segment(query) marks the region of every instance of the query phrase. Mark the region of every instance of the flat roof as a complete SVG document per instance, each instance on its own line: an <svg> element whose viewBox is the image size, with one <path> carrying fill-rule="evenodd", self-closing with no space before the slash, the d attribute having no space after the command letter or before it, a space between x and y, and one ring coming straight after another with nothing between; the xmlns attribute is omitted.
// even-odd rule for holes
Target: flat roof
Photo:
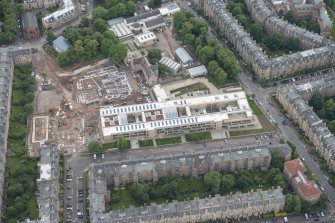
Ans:
<svg viewBox="0 0 335 223"><path fill-rule="evenodd" d="M62 36L59 36L58 38L53 41L53 45L56 47L62 52L66 51L68 48L69 47L71 46L70 42Z"/></svg>
<svg viewBox="0 0 335 223"><path fill-rule="evenodd" d="M194 67L186 70L188 74L192 77L198 76L201 75L206 75L208 72L205 66L203 65L199 65L201 66Z"/></svg>
<svg viewBox="0 0 335 223"><path fill-rule="evenodd" d="M143 33L135 36L134 38L140 43L145 43L145 42L157 39L156 35L152 32L146 32L148 33Z"/></svg>

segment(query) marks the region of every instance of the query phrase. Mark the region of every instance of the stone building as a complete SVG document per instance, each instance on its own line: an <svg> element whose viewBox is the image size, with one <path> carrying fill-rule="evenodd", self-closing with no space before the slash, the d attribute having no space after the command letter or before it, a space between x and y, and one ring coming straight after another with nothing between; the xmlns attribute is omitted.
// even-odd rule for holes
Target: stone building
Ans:
<svg viewBox="0 0 335 223"><path fill-rule="evenodd" d="M330 36L333 24L326 10L326 6L322 0L284 0L286 1L270 0L271 3L275 11L280 14L290 11L294 13L295 17L302 19L312 19L317 22L320 28L321 34L325 36Z"/></svg>
<svg viewBox="0 0 335 223"><path fill-rule="evenodd" d="M43 26L47 29L54 29L65 24L69 22L75 18L79 15L78 10L76 6L72 0L60 0L59 6L59 10L56 11L46 16L42 19Z"/></svg>
<svg viewBox="0 0 335 223"><path fill-rule="evenodd" d="M277 98L286 110L288 115L297 122L299 126L314 145L316 149L325 160L332 171L335 171L335 137L329 130L326 125L315 113L305 100L308 100L314 93L318 91L326 95L330 96L335 94L335 75L332 73L317 80L297 85L281 86L277 91Z"/></svg>
<svg viewBox="0 0 335 223"><path fill-rule="evenodd" d="M225 196L216 195L213 197L204 198L202 199L196 198L190 201L172 201L171 203L159 204L152 203L151 205L142 207L131 207L124 209L112 211L96 218L94 222L123 223L165 223L186 222L190 223L197 222L205 222L209 220L235 219L246 218L253 216L257 216L274 211L278 212L284 209L285 201L285 196L280 188L262 191L262 190L253 191L246 193L239 192Z"/></svg>
<svg viewBox="0 0 335 223"><path fill-rule="evenodd" d="M24 0L23 2L24 10L32 10L46 8L46 9L52 7L57 6L55 5L59 4L59 0Z"/></svg>
<svg viewBox="0 0 335 223"><path fill-rule="evenodd" d="M317 203L320 198L321 194L321 192L315 182L309 180L305 173L307 170L304 165L300 159L296 159L294 160L286 161L284 165L284 174L288 182L290 182L290 183L293 188L301 198L311 204L313 204Z"/></svg>
<svg viewBox="0 0 335 223"><path fill-rule="evenodd" d="M132 71L135 72L141 72L143 75L145 79L147 84L151 87L157 84L158 80L158 69L157 65L151 65L147 59L147 58L142 56L142 57L131 58L131 63L130 63Z"/></svg>
<svg viewBox="0 0 335 223"><path fill-rule="evenodd" d="M40 160L38 163L38 168L40 175L39 179L37 179L37 184L38 192L37 201L39 209L39 222L48 223L58 223L60 219L58 214L59 208L59 148L55 145L50 146L42 146L40 149Z"/></svg>
<svg viewBox="0 0 335 223"><path fill-rule="evenodd" d="M156 182L160 179L170 176L189 177L197 177L202 175L211 171L225 171L229 172L241 170L261 169L265 169L269 168L271 161L271 156L269 150L266 146L253 146L255 147L233 148L229 150L213 149L202 152L197 152L190 154L181 154L173 156L152 157L122 161L100 163L98 164L91 164L88 172L89 196L89 207L91 222L110 222L109 220L116 212L111 212L103 214L106 211L105 200L109 197L107 188L113 187L116 189L130 183L143 182ZM246 215L259 214L255 209L248 214L248 211L244 212L238 211L234 212L234 217L241 217ZM181 219L176 222L188 222L187 218ZM194 210L195 215L203 212L200 210ZM130 222L128 218L118 222ZM225 218L225 215L218 214L214 216L223 216L220 218ZM128 209L116 211L122 213ZM278 206L279 210L283 207ZM195 222L201 219L193 221Z"/></svg>
<svg viewBox="0 0 335 223"><path fill-rule="evenodd" d="M330 40L317 34L313 33L291 24L277 17L268 7L263 0L246 0L247 6L254 20L262 25L266 31L281 33L285 38L294 37L298 39L301 47L307 50L273 58L271 58L263 52L262 48L257 44L232 15L225 9L225 4L217 0L206 0L203 7L204 12L210 19L220 30L225 37L232 43L244 61L252 67L259 79L266 80L285 77L307 69L324 67L333 65L335 62L335 44Z"/></svg>

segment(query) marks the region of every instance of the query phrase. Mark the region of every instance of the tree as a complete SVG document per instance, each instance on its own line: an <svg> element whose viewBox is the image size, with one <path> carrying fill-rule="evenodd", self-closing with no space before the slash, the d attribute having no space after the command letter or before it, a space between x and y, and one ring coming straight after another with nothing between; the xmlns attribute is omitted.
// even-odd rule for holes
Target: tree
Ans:
<svg viewBox="0 0 335 223"><path fill-rule="evenodd" d="M250 35L254 38L256 42L261 42L261 41L263 37L263 32L262 27L258 24L254 23L256 24L253 24L251 25L249 31L250 29Z"/></svg>
<svg viewBox="0 0 335 223"><path fill-rule="evenodd" d="M204 182L207 187L208 190L213 194L217 194L219 192L220 188L221 178L221 174L219 172L213 171L204 175Z"/></svg>
<svg viewBox="0 0 335 223"><path fill-rule="evenodd" d="M224 191L228 190L234 187L236 183L235 181L235 177L233 175L229 174L223 174L221 180L221 190Z"/></svg>
<svg viewBox="0 0 335 223"><path fill-rule="evenodd" d="M83 59L85 53L85 49L83 45L83 42L81 40L77 40L76 42L75 40L74 46L74 50L76 57L76 58L81 59Z"/></svg>
<svg viewBox="0 0 335 223"><path fill-rule="evenodd" d="M172 200L177 198L178 190L178 184L175 180L171 181L167 183L165 183L162 189L164 196L165 196L169 199Z"/></svg>
<svg viewBox="0 0 335 223"><path fill-rule="evenodd" d="M121 3L118 3L115 7L117 11L119 16L125 16L127 15L127 11L126 7L124 3L120 2Z"/></svg>
<svg viewBox="0 0 335 223"><path fill-rule="evenodd" d="M90 153L95 153L104 151L103 150L102 145L98 142L97 141L93 141L88 144L88 149Z"/></svg>
<svg viewBox="0 0 335 223"><path fill-rule="evenodd" d="M32 103L29 103L24 105L24 110L27 115L30 115L33 111L34 110L33 105Z"/></svg>
<svg viewBox="0 0 335 223"><path fill-rule="evenodd" d="M107 56L110 48L111 48L112 45L114 45L113 41L111 39L105 38L101 41L101 50L103 54Z"/></svg>
<svg viewBox="0 0 335 223"><path fill-rule="evenodd" d="M335 105L335 101L334 103L333 99L329 99L324 103L323 108L325 111L326 119L330 120L334 119Z"/></svg>
<svg viewBox="0 0 335 223"><path fill-rule="evenodd" d="M201 62L202 63L206 65L213 59L214 55L214 50L213 48L209 46L207 46L203 47L199 52L199 55L198 55Z"/></svg>
<svg viewBox="0 0 335 223"><path fill-rule="evenodd" d="M148 184L144 183L134 183L130 188L131 194L137 202L141 203L141 204L149 202L149 192L150 188Z"/></svg>
<svg viewBox="0 0 335 223"><path fill-rule="evenodd" d="M89 25L89 21L88 17L84 16L80 18L82 19L81 20L79 26L80 27L88 27Z"/></svg>
<svg viewBox="0 0 335 223"><path fill-rule="evenodd" d="M238 176L236 180L236 185L240 190L244 190L248 185L249 187L250 180L248 174L245 172L241 171L236 175Z"/></svg>
<svg viewBox="0 0 335 223"><path fill-rule="evenodd" d="M219 65L216 61L212 60L214 61L210 61L208 65L208 71L210 76L214 76L215 75L215 71L219 68Z"/></svg>
<svg viewBox="0 0 335 223"><path fill-rule="evenodd" d="M329 130L333 133L335 133L335 119L327 123L327 126Z"/></svg>
<svg viewBox="0 0 335 223"><path fill-rule="evenodd" d="M48 31L47 31L46 35L46 39L49 44L52 45L53 41L57 38L52 32Z"/></svg>
<svg viewBox="0 0 335 223"><path fill-rule="evenodd" d="M298 195L287 194L285 198L285 206L284 208L286 212L291 213L300 213L301 209L301 201Z"/></svg>
<svg viewBox="0 0 335 223"><path fill-rule="evenodd" d="M163 77L167 75L166 74L168 73L168 67L166 65L162 64L158 64L158 71L159 77Z"/></svg>
<svg viewBox="0 0 335 223"><path fill-rule="evenodd" d="M96 7L93 11L92 16L93 14L93 20L95 20L99 18L102 19L106 19L107 17L108 11L104 8L100 6Z"/></svg>
<svg viewBox="0 0 335 223"><path fill-rule="evenodd" d="M129 147L129 143L124 137L120 135L120 136L117 137L117 142L116 140L117 144L117 147L122 150L130 148Z"/></svg>
<svg viewBox="0 0 335 223"><path fill-rule="evenodd" d="M226 83L227 78L227 74L220 66L219 68L215 70L214 75L213 77L216 83L220 85L222 85Z"/></svg>
<svg viewBox="0 0 335 223"><path fill-rule="evenodd" d="M271 156L272 156L271 161L271 165L272 167L277 168L281 170L283 170L284 165L284 161L282 157L281 156L280 152L276 151L272 153Z"/></svg>
<svg viewBox="0 0 335 223"><path fill-rule="evenodd" d="M132 1L127 1L126 6L127 15L132 15L135 11L136 6L134 2Z"/></svg>
<svg viewBox="0 0 335 223"><path fill-rule="evenodd" d="M78 29L74 27L70 26L69 25L66 29L64 36L64 37L72 43L73 43L79 38L80 34L78 31Z"/></svg>
<svg viewBox="0 0 335 223"><path fill-rule="evenodd" d="M161 58L161 50L159 49L151 49L147 51L149 52L148 53L147 57L150 63L150 64L154 65L158 63L158 62Z"/></svg>
<svg viewBox="0 0 335 223"><path fill-rule="evenodd" d="M119 194L115 193L112 193L112 201L113 203L117 203L120 202L121 199Z"/></svg>
<svg viewBox="0 0 335 223"><path fill-rule="evenodd" d="M97 31L102 33L106 31L108 27L108 25L106 21L100 18L98 18L93 21L93 26Z"/></svg>
<svg viewBox="0 0 335 223"><path fill-rule="evenodd" d="M319 92L315 92L312 96L310 100L309 101L309 105L313 107L316 110L321 110L323 106L325 100L323 95Z"/></svg>
<svg viewBox="0 0 335 223"><path fill-rule="evenodd" d="M192 45L195 38L195 36L193 34L189 33L188 33L184 35L183 38L183 42L188 45Z"/></svg>
<svg viewBox="0 0 335 223"><path fill-rule="evenodd" d="M110 30L108 30L104 32L103 35L106 39L109 39L113 41L113 43L117 43L118 42L117 37L116 37L114 32Z"/></svg>
<svg viewBox="0 0 335 223"><path fill-rule="evenodd" d="M87 43L86 43L84 48L85 48L86 57L89 58L97 54L97 48L99 44L96 40L88 40Z"/></svg>
<svg viewBox="0 0 335 223"><path fill-rule="evenodd" d="M62 52L60 53L58 53L57 58L57 63L58 63L60 67L65 67L69 65L71 61L70 62L70 58L69 58L66 53Z"/></svg>
<svg viewBox="0 0 335 223"><path fill-rule="evenodd" d="M110 58L114 60L116 63L120 63L127 55L128 50L124 44L119 43L117 44L113 44L109 49L108 53Z"/></svg>
<svg viewBox="0 0 335 223"><path fill-rule="evenodd" d="M17 5L16 3L16 8L19 12L23 12L24 11L24 7L23 3L18 3Z"/></svg>

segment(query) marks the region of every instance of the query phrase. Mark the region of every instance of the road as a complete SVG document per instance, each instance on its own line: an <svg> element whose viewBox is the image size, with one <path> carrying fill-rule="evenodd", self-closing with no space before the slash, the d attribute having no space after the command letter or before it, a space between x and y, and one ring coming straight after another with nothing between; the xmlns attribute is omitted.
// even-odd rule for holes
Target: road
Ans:
<svg viewBox="0 0 335 223"><path fill-rule="evenodd" d="M292 142L296 145L298 154L299 154L300 158L304 158L306 166L314 173L319 183L323 186L325 195L326 193L327 195L333 210L335 206L335 191L333 187L329 183L326 178L325 174L320 168L317 162L315 162L311 156L307 151L308 145L301 141L296 131L290 126L282 125L283 115L271 105L271 98L269 93L273 92L273 89L264 89L258 86L253 82L251 81L251 77L244 73L240 73L238 77L245 87L246 85L246 91L255 95L255 98L257 98L261 104L261 106L259 106L264 114L269 114L277 121L279 129L283 132L282 133L287 140Z"/></svg>

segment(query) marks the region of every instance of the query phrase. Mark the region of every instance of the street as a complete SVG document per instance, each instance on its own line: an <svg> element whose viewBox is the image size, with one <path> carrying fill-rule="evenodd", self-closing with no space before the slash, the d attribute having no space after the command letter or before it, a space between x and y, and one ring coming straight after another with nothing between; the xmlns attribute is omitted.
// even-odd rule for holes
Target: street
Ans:
<svg viewBox="0 0 335 223"><path fill-rule="evenodd" d="M321 171L319 165L313 159L306 149L308 145L301 141L298 135L294 129L290 126L282 124L282 114L271 105L271 97L269 94L274 91L271 89L264 89L258 86L253 82L251 81L251 77L244 73L240 73L238 77L243 84L246 88L247 93L254 94L261 104L260 108L264 114L268 114L272 116L277 122L278 126L286 140L290 141L296 145L298 154L300 158L304 158L306 166L314 173L317 179L320 184L324 189L324 193L327 194L329 200L332 208L332 212L334 212L335 200L335 191L333 187L329 183L324 172Z"/></svg>

